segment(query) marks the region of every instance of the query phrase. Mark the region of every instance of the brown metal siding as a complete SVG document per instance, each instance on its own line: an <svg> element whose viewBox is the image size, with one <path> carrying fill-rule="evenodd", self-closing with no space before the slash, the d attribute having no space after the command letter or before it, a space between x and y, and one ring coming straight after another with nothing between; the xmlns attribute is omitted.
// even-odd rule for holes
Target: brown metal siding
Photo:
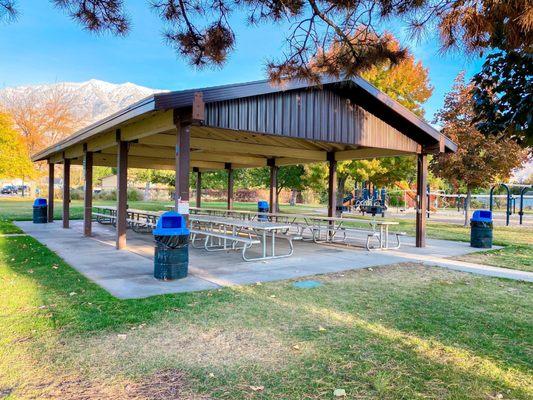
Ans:
<svg viewBox="0 0 533 400"><path fill-rule="evenodd" d="M290 91L216 102L206 104L206 125L220 128L253 132L275 134L284 136L344 144L395 149L416 152L417 143L375 116L330 90L294 90Z"/></svg>

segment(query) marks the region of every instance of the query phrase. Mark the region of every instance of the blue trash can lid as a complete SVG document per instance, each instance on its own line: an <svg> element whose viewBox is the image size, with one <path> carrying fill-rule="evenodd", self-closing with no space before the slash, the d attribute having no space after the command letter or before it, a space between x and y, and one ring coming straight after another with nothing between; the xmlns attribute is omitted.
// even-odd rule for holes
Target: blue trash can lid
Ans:
<svg viewBox="0 0 533 400"><path fill-rule="evenodd" d="M488 210L475 210L472 216L471 221L476 222L493 222L492 215L492 211Z"/></svg>
<svg viewBox="0 0 533 400"><path fill-rule="evenodd" d="M268 202L263 200L259 201L258 202L258 206L261 207L268 207Z"/></svg>
<svg viewBox="0 0 533 400"><path fill-rule="evenodd" d="M189 234L189 230L186 226L186 220L184 216L174 211L169 211L162 214L159 218L157 222L156 227L153 231L153 235L162 236L187 235Z"/></svg>
<svg viewBox="0 0 533 400"><path fill-rule="evenodd" d="M46 206L47 204L47 200L44 198L36 198L34 201L33 205L36 206Z"/></svg>

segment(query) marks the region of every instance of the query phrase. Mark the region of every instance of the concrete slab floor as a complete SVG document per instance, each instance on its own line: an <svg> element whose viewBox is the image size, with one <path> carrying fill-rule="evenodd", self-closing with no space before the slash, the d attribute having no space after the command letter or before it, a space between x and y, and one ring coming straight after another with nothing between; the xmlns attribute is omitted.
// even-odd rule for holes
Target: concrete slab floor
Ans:
<svg viewBox="0 0 533 400"><path fill-rule="evenodd" d="M115 250L115 229L111 226L93 223L93 236L89 238L83 237L83 221L71 221L71 228L63 229L60 221L49 224L34 224L30 222L15 222L19 227L55 252L74 268L85 276L98 284L114 296L121 299L140 298L164 294L214 289L224 286L250 284L262 281L273 281L341 271L407 262L421 262L446 266L446 261L443 257L458 256L479 250L470 247L468 243L428 239L426 248L421 249L414 246L414 238L404 238L405 243L400 250L368 252L364 249L344 246L329 246L306 242L295 242L295 251L292 257L264 261L248 262L243 261L239 252L233 251L206 252L202 249L195 249L189 246L189 274L188 278L172 281L160 281L153 278L153 258L154 248L152 235L136 233L128 230L127 250ZM286 251L288 246L278 241L279 253Z"/></svg>

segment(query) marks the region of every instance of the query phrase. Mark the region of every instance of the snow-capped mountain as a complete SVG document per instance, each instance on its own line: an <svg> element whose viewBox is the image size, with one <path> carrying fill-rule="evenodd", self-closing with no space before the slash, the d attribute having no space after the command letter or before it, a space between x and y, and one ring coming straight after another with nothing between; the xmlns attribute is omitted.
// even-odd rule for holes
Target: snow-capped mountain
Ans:
<svg viewBox="0 0 533 400"><path fill-rule="evenodd" d="M63 82L30 86L22 86L11 88L0 89L0 101L13 101L13 99L35 102L37 103L42 102L51 97L60 95L69 98L73 105L72 109L74 113L82 117L88 123L94 122L107 116L154 93L166 91L144 87L130 83L116 84L94 79L84 82Z"/></svg>

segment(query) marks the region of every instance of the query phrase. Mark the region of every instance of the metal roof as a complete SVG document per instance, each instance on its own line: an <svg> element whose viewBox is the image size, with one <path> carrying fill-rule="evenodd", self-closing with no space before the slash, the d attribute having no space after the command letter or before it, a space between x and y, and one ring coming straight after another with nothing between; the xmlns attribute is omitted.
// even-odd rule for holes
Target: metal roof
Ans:
<svg viewBox="0 0 533 400"><path fill-rule="evenodd" d="M286 83L282 86L274 86L267 80L251 82L160 93L156 93L80 130L72 135L36 154L32 157L33 161L42 160L73 145L82 143L99 134L132 119L151 112L163 110L184 108L192 106L195 93L202 92L204 104L228 100L308 88L318 88L319 86L305 81L294 80ZM324 78L320 86L330 87L353 99L356 104L375 115L407 136L411 137L421 144L433 144L439 141L442 134L402 105L379 90L361 77L350 79ZM445 136L445 146L447 151L457 151L457 145Z"/></svg>

